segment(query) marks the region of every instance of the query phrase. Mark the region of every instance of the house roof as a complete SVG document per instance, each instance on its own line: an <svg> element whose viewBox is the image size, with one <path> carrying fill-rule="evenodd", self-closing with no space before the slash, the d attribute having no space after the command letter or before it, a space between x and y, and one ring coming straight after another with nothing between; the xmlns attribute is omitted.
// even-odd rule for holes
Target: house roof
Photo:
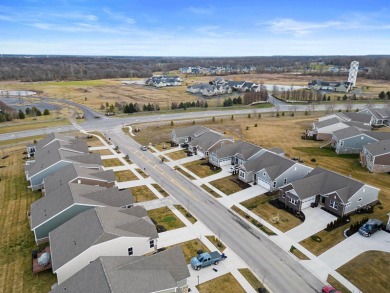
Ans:
<svg viewBox="0 0 390 293"><path fill-rule="evenodd" d="M224 145L215 152L218 158L221 158L237 156L244 160L246 160L253 156L255 154L262 150L262 148L256 145L242 141L236 141L236 142L229 144Z"/></svg>
<svg viewBox="0 0 390 293"><path fill-rule="evenodd" d="M371 125L367 125L367 124L360 122L352 121L348 121L346 122L342 122L345 124L349 126L353 126L359 129L364 131L368 131L372 129Z"/></svg>
<svg viewBox="0 0 390 293"><path fill-rule="evenodd" d="M268 150L279 155L284 154L284 150L280 148L276 147L270 149Z"/></svg>
<svg viewBox="0 0 390 293"><path fill-rule="evenodd" d="M321 121L315 122L314 124L315 128L319 129L320 128L326 127L331 125L336 124L340 122L338 118L335 117Z"/></svg>
<svg viewBox="0 0 390 293"><path fill-rule="evenodd" d="M292 185L296 195L302 200L319 194L327 194L337 192L343 202L347 203L350 197L351 197L360 189L365 185L361 182L346 176L318 167L313 170L307 175L303 178L295 181L281 188L283 191L288 185Z"/></svg>
<svg viewBox="0 0 390 293"><path fill-rule="evenodd" d="M335 115L347 121L351 121L363 123L369 124L371 120L371 116L366 114L359 113L353 112L336 112Z"/></svg>
<svg viewBox="0 0 390 293"><path fill-rule="evenodd" d="M261 155L243 164L243 168L248 172L252 171L253 172L257 172L263 169L265 169L272 180L276 178L295 164L296 162L280 156L274 153L266 152Z"/></svg>
<svg viewBox="0 0 390 293"><path fill-rule="evenodd" d="M364 133L375 139L379 141L384 140L390 139L390 132L386 132L372 131L365 131Z"/></svg>
<svg viewBox="0 0 390 293"><path fill-rule="evenodd" d="M212 146L220 140L225 138L224 135L213 131L209 131L203 133L196 138L189 142L189 145L195 146L196 147L197 146L206 151Z"/></svg>
<svg viewBox="0 0 390 293"><path fill-rule="evenodd" d="M120 207L132 204L134 200L130 190L124 190L120 191L117 187L108 188L99 186L85 184L71 183L68 180L72 171L64 168L45 178L45 187L46 189L45 196L32 203L30 208L31 218L31 227L34 228L45 222L54 216L62 212L74 204L79 204L93 206L107 206ZM63 179L59 179L63 173L64 175Z"/></svg>
<svg viewBox="0 0 390 293"><path fill-rule="evenodd" d="M31 164L25 166L25 170L28 171L28 176L30 177L44 170L58 162L62 160L66 160L72 162L82 164L101 165L102 162L99 154L89 154L88 147L86 143L81 140L77 139L71 141L71 143L66 142L62 141L54 141L47 145L41 148L37 148L35 155L35 162Z"/></svg>
<svg viewBox="0 0 390 293"><path fill-rule="evenodd" d="M97 258L84 268L52 290L51 293L68 292L76 292L139 293L146 293L166 290L172 288L177 287L177 283L189 277L190 275L184 257L182 250L178 245L170 249L148 256L105 256Z"/></svg>
<svg viewBox="0 0 390 293"><path fill-rule="evenodd" d="M197 137L203 133L210 131L208 128L202 126L194 125L193 126L180 128L177 128L173 130L176 135L176 137Z"/></svg>
<svg viewBox="0 0 390 293"><path fill-rule="evenodd" d="M333 131L333 136L337 138L338 140L342 140L348 138L356 136L363 134L363 132L355 127L351 126L343 129L338 130L334 132Z"/></svg>
<svg viewBox="0 0 390 293"><path fill-rule="evenodd" d="M125 209L123 208L101 207L90 209L74 217L49 233L52 258L53 272L67 263L92 246L104 242L120 237L142 237L155 240L158 236L155 226L147 215L146 210L141 206L138 206Z"/></svg>
<svg viewBox="0 0 390 293"><path fill-rule="evenodd" d="M364 148L374 156L382 155L383 154L390 153L390 139L386 139L388 140L384 140L377 142L365 145ZM390 164L390 162L387 163Z"/></svg>

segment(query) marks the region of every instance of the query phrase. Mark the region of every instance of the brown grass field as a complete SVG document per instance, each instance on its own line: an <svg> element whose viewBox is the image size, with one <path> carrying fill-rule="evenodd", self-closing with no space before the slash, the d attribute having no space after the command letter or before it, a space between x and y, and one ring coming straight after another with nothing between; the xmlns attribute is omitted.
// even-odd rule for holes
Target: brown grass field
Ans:
<svg viewBox="0 0 390 293"><path fill-rule="evenodd" d="M102 163L104 167L110 167L123 166L122 162L118 159L116 158L112 158L114 159L106 159L102 160Z"/></svg>
<svg viewBox="0 0 390 293"><path fill-rule="evenodd" d="M238 269L238 270L251 285L256 291L259 288L263 287L263 286L260 280L254 275L250 269L246 268L241 268L243 269Z"/></svg>
<svg viewBox="0 0 390 293"><path fill-rule="evenodd" d="M198 239L194 239L189 241L184 242L174 245L167 247L168 248L169 248L177 246L181 246L183 251L184 256L187 264L188 263L189 263L192 257L196 256L198 250L201 250L205 252L210 252L210 250Z"/></svg>
<svg viewBox="0 0 390 293"><path fill-rule="evenodd" d="M163 208L159 208L147 211L148 216L154 220L158 225L162 225L167 231L175 229L184 227L185 226L183 222L181 222L179 218L167 207L161 207Z"/></svg>
<svg viewBox="0 0 390 293"><path fill-rule="evenodd" d="M114 172L116 180L119 182L123 182L127 181L138 180L138 178L132 171L128 170L123 170L125 171L120 171Z"/></svg>
<svg viewBox="0 0 390 293"><path fill-rule="evenodd" d="M145 185L143 185L139 186L131 187L130 189L137 203L138 202L143 202L157 199L156 195Z"/></svg>
<svg viewBox="0 0 390 293"><path fill-rule="evenodd" d="M148 87L140 85L122 85L121 81L130 79L111 79L79 81L43 82L0 82L0 88L7 90L33 90L38 92L43 96L47 96L57 98L66 98L76 102L84 104L96 110L100 110L101 104L129 103L131 102L135 103L144 104L149 102L154 103L159 103L161 109L165 109L169 108L172 102L189 101L196 101L200 96L190 94L186 92L187 85L212 81L217 76L182 76L184 81L182 86L161 88ZM231 80L243 80L268 84L293 85L306 85L310 80L317 79L343 81L347 77L326 77L306 76L284 73L286 74L257 74L235 75L224 76L223 78ZM363 95L367 97L377 97L380 91L386 91L390 90L390 82L388 81L363 79L358 77L357 86L366 88ZM223 101L224 95L219 98L210 99L209 106L216 106Z"/></svg>
<svg viewBox="0 0 390 293"><path fill-rule="evenodd" d="M37 276L31 272L31 253L33 249L37 249L35 243L33 234L30 230L26 213L30 209L30 204L41 197L41 192L33 192L26 188L27 184L25 179L23 167L24 163L22 159L25 146L17 146L2 149L2 154L8 154L8 158L0 160L0 165L6 167L0 168L0 225L2 233L0 240L0 292L48 292L53 284L56 283L56 277L50 270L42 273Z"/></svg>

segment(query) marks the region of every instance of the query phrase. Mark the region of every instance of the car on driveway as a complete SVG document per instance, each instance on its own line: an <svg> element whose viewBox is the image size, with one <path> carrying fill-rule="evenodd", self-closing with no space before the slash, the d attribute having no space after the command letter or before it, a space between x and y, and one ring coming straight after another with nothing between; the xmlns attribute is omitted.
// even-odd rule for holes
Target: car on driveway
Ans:
<svg viewBox="0 0 390 293"><path fill-rule="evenodd" d="M359 233L364 236L369 237L374 233L377 231L382 229L383 227L383 222L379 220L375 219L370 219L359 229Z"/></svg>
<svg viewBox="0 0 390 293"><path fill-rule="evenodd" d="M145 146L141 146L141 150L143 151L147 151L147 147Z"/></svg>
<svg viewBox="0 0 390 293"><path fill-rule="evenodd" d="M325 286L322 289L322 293L342 293L333 287L329 285Z"/></svg>

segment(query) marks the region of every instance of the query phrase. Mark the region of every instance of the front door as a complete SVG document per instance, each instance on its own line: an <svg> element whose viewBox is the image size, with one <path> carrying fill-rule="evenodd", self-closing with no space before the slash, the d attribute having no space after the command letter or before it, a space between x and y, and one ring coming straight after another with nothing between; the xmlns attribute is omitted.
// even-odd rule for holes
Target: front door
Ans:
<svg viewBox="0 0 390 293"><path fill-rule="evenodd" d="M323 196L321 196L320 201L320 202L323 206L325 203L325 197Z"/></svg>

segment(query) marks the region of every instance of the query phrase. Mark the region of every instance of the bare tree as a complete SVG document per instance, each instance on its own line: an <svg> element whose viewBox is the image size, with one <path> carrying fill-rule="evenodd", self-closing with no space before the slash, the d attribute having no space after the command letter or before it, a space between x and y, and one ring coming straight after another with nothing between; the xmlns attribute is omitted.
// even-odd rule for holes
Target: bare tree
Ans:
<svg viewBox="0 0 390 293"><path fill-rule="evenodd" d="M331 103L327 105L326 108L326 113L333 113L333 112L335 108L335 103Z"/></svg>
<svg viewBox="0 0 390 293"><path fill-rule="evenodd" d="M292 104L294 105L290 106L289 110L290 108L290 114L295 113L296 113L298 106L296 104Z"/></svg>
<svg viewBox="0 0 390 293"><path fill-rule="evenodd" d="M348 100L344 105L344 107L348 113L349 112L352 111L353 106L353 102L350 100Z"/></svg>

